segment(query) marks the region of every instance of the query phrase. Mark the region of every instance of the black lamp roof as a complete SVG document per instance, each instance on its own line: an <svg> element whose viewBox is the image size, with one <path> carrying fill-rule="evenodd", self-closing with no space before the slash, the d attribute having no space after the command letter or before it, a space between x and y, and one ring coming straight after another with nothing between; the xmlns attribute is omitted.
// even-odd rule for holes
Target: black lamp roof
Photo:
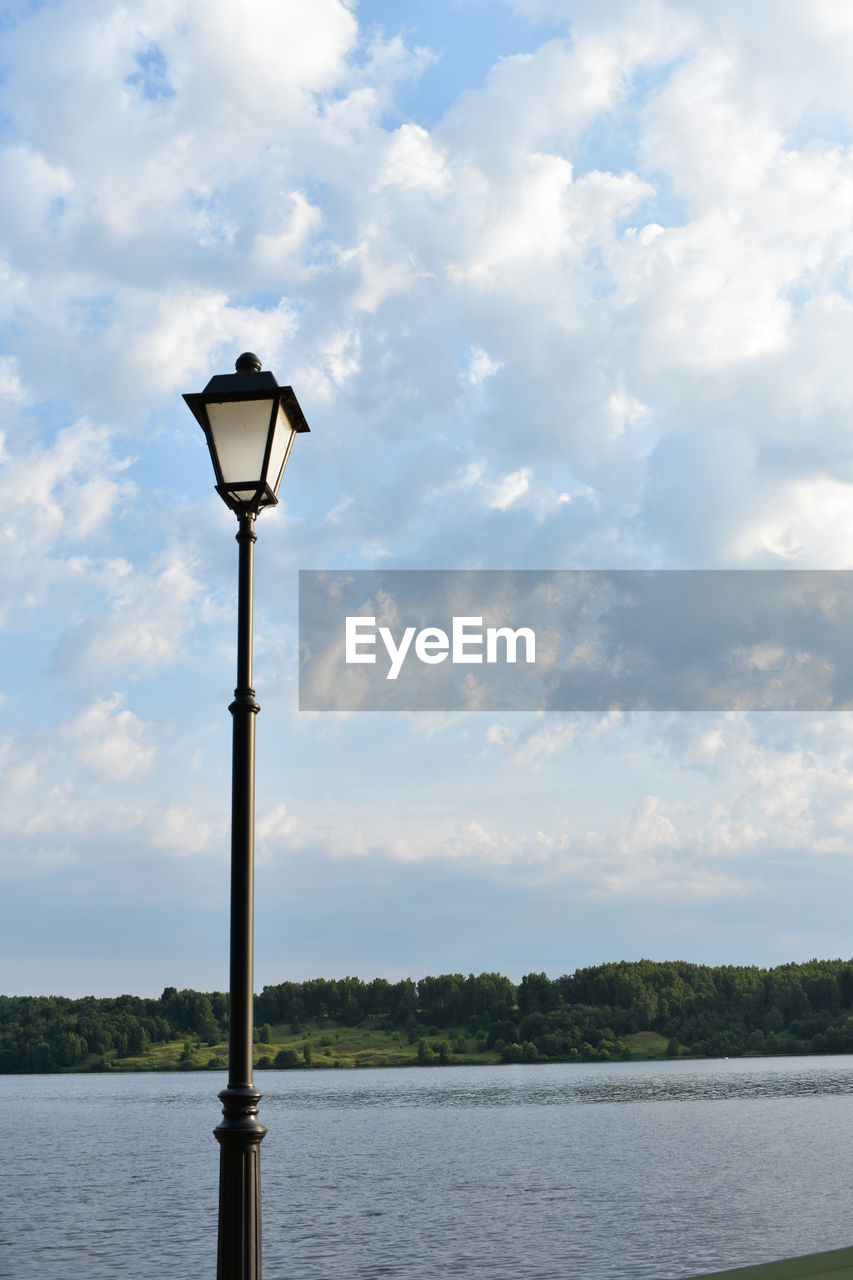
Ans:
<svg viewBox="0 0 853 1280"><path fill-rule="evenodd" d="M248 352L242 354L236 361L236 370L235 374L216 375L209 381L204 390L205 395L211 392L219 391L231 394L246 391L256 391L277 388L279 385L272 371L262 371L260 359L254 353Z"/></svg>

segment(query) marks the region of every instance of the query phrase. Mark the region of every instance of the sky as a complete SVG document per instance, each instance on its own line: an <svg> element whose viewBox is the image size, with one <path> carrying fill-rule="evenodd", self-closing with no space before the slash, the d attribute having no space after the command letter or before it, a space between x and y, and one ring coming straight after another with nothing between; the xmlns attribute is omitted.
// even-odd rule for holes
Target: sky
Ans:
<svg viewBox="0 0 853 1280"><path fill-rule="evenodd" d="M230 702L235 679L236 520L216 496L203 436L182 400L249 350L296 392L312 432L296 439L276 507L257 520L254 674L258 699L256 986L318 976L413 977L446 972L565 973L590 964L642 957L765 966L852 953L848 904L853 893L853 718L849 712L298 711L298 570L518 569L845 570L853 565L853 8L837 0L308 0L6 0L0 7L0 791L0 990L8 994L157 995L164 987L227 988Z"/></svg>

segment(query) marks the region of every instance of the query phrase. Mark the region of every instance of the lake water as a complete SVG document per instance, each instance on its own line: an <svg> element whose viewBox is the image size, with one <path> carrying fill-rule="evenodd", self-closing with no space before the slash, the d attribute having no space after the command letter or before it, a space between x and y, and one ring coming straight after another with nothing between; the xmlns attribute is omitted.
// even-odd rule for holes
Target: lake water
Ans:
<svg viewBox="0 0 853 1280"><path fill-rule="evenodd" d="M262 1119L269 1131L262 1147L264 1280L430 1280L445 1276L490 1280L676 1280L707 1271L853 1244L853 1056L759 1060L258 1073ZM218 1149L211 1132L219 1117L219 1074L5 1076L0 1079L0 1277L12 1280L212 1280L215 1274Z"/></svg>

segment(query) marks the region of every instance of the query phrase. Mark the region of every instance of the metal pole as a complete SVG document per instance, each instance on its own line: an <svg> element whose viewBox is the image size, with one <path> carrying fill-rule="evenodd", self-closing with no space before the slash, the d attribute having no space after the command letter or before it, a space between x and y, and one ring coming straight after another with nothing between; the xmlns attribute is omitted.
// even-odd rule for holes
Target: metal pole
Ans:
<svg viewBox="0 0 853 1280"><path fill-rule="evenodd" d="M252 626L254 515L240 515L238 537L239 551L237 682L234 701L229 706L233 723L230 974L229 1081L219 1096L223 1104L223 1120L213 1132L220 1145L220 1181L217 1280L261 1280L260 1175L260 1143L267 1131L256 1118L260 1096L253 1083L253 938L254 764L255 720L259 708L252 686Z"/></svg>

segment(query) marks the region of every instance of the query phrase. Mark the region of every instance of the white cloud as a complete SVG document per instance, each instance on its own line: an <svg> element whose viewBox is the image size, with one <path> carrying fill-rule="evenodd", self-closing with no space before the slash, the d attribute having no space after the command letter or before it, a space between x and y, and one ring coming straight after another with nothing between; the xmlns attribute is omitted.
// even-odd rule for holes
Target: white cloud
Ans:
<svg viewBox="0 0 853 1280"><path fill-rule="evenodd" d="M467 379L470 385L479 386L487 379L499 371L503 366L503 362L492 360L486 351L475 345L471 350L467 373Z"/></svg>
<svg viewBox="0 0 853 1280"><path fill-rule="evenodd" d="M319 208L311 204L301 191L292 191L281 200L274 201L274 214L277 224L274 229L258 233L255 238L255 252L262 269L280 271L284 264L298 263L299 254L305 250L307 240L319 231L322 223L322 213ZM280 210L282 203L287 211L283 219Z"/></svg>
<svg viewBox="0 0 853 1280"><path fill-rule="evenodd" d="M61 537L70 540L91 534L97 526L104 522L120 498L127 498L133 487L120 476L126 464L110 454L110 433L82 419L72 426L59 431L50 447L8 440L0 465L0 502L7 513L14 507L17 496L25 493L32 516L32 546L41 549Z"/></svg>
<svg viewBox="0 0 853 1280"><path fill-rule="evenodd" d="M192 562L184 552L174 549L147 567L139 567L128 573L123 568L111 581L110 617L95 635L83 637L76 662L101 669L130 671L134 674L177 661L183 655L184 637L205 605L201 585L194 575Z"/></svg>
<svg viewBox="0 0 853 1280"><path fill-rule="evenodd" d="M450 178L444 156L425 128L412 124L404 124L390 138L384 159L381 163L377 186L397 186L403 188L419 189L439 195L449 186Z"/></svg>
<svg viewBox="0 0 853 1280"><path fill-rule="evenodd" d="M739 530L730 551L732 558L747 561L764 551L793 565L804 561L820 564L827 569L848 567L853 549L853 485L826 475L803 480L792 480L763 495L753 522L744 524Z"/></svg>
<svg viewBox="0 0 853 1280"><path fill-rule="evenodd" d="M613 845L617 853L623 856L631 856L653 849L672 847L680 843L677 827L667 815L660 797L651 795L645 797L631 812L616 823L612 833Z"/></svg>
<svg viewBox="0 0 853 1280"><path fill-rule="evenodd" d="M162 848L172 855L178 857L197 854L209 849L215 838L221 837L224 833L217 829L207 816L192 808L168 806L154 822L150 842L156 847Z"/></svg>
<svg viewBox="0 0 853 1280"><path fill-rule="evenodd" d="M77 596L78 601L100 588L104 571L110 577L109 558L103 563L80 553L88 546L99 547L116 514L134 496L134 486L126 474L127 462L113 451L111 433L83 419L59 430L50 443L28 441L24 421L11 420L0 457L0 503L5 514L0 519L0 543L6 547L0 563L0 624L43 605L52 593ZM28 517L26 543L22 541L20 521L13 516L25 501Z"/></svg>
<svg viewBox="0 0 853 1280"><path fill-rule="evenodd" d="M19 378L16 360L10 356L5 356L0 359L0 396L8 402L21 402L25 400L26 394Z"/></svg>
<svg viewBox="0 0 853 1280"><path fill-rule="evenodd" d="M60 218L74 187L73 175L65 166L51 164L43 155L27 145L13 144L0 149L0 182L5 190L15 192L15 200L4 200L0 216L0 235L6 243L13 243L32 252L37 252L51 237L53 220Z"/></svg>
<svg viewBox="0 0 853 1280"><path fill-rule="evenodd" d="M528 491L532 474L530 468L523 468L518 471L507 475L490 486L490 490L486 505L498 510L505 511Z"/></svg>
<svg viewBox="0 0 853 1280"><path fill-rule="evenodd" d="M115 694L107 698L100 698L80 713L64 727L62 738L67 747L99 777L121 782L136 773L149 770L154 762L154 748L145 742L146 726L129 710L121 708L121 697Z"/></svg>

